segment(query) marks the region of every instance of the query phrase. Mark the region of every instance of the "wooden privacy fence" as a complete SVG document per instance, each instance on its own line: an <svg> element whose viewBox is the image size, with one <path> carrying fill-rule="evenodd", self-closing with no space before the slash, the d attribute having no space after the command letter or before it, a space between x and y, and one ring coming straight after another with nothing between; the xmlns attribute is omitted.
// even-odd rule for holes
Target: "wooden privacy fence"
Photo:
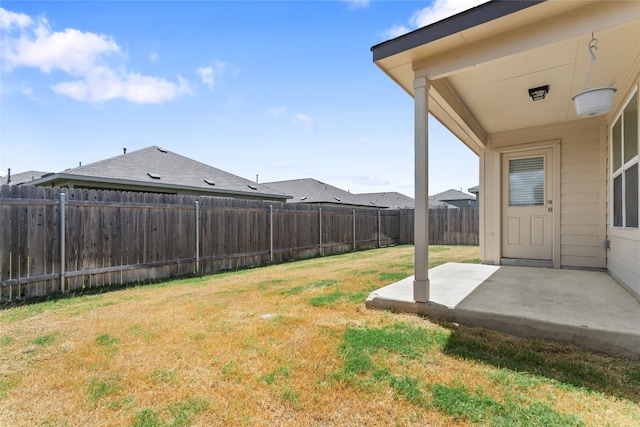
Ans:
<svg viewBox="0 0 640 427"><path fill-rule="evenodd" d="M401 223L406 216L399 211L344 208L247 200L96 190L3 186L0 192L0 299L4 301L88 288L148 281L197 274L205 274L226 270L405 243L399 238L413 233L401 229L412 225Z"/></svg>
<svg viewBox="0 0 640 427"><path fill-rule="evenodd" d="M436 245L479 245L479 210L476 206L475 208L447 209L429 209L429 243Z"/></svg>
<svg viewBox="0 0 640 427"><path fill-rule="evenodd" d="M413 210L375 210L247 200L99 190L6 186L0 188L0 300L4 301L96 287L151 281L181 276L206 274L227 270L399 244L413 244ZM474 241L466 241L462 238L470 232L452 232L436 222L441 221L440 214L431 221L431 230L440 230L436 240L430 235L431 243L439 244L477 244L477 209ZM466 222L466 217L457 220L456 227ZM454 241L444 241L448 237L455 236Z"/></svg>
<svg viewBox="0 0 640 427"><path fill-rule="evenodd" d="M451 209L438 208L429 210L429 244L434 245L471 245L475 246L479 245L479 210L477 207L469 208ZM414 210L402 210L399 214L403 216L401 222L403 225L400 232L400 241L404 244L414 244Z"/></svg>

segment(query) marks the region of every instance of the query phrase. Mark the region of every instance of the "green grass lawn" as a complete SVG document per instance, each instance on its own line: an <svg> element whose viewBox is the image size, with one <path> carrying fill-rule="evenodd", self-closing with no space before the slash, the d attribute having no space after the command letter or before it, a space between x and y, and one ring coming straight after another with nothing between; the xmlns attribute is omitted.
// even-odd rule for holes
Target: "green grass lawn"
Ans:
<svg viewBox="0 0 640 427"><path fill-rule="evenodd" d="M405 425L428 426L640 426L640 362L593 353L576 347L503 335L492 331L405 314L366 309L363 304L370 291L413 274L413 246L400 246L314 259L96 294L2 307L0 317L0 426L340 426ZM478 247L431 246L431 267L448 261L478 262Z"/></svg>

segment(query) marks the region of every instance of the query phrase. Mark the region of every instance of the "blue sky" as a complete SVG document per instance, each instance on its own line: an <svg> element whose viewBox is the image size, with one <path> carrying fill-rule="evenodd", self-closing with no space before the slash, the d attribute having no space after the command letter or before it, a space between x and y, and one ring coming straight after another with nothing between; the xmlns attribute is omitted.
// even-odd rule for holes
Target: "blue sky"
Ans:
<svg viewBox="0 0 640 427"><path fill-rule="evenodd" d="M264 182L311 177L355 193L397 191L413 197L413 99L372 63L371 46L482 2L461 0L409 1L148 1L126 2L100 1L2 1L0 8L0 175L33 170L56 172L121 154L124 146L130 151L156 145L240 176ZM433 119L430 124L430 195L452 188L465 190L478 184L478 157Z"/></svg>

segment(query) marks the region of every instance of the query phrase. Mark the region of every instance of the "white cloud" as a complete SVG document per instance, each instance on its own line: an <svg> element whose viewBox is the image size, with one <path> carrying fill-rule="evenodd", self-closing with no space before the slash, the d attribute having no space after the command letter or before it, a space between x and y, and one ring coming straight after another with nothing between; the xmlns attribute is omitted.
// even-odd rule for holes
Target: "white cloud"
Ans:
<svg viewBox="0 0 640 427"><path fill-rule="evenodd" d="M411 31L412 29L406 26L402 25L397 25L397 24L384 31L383 34L384 38L389 39L395 38L407 33Z"/></svg>
<svg viewBox="0 0 640 427"><path fill-rule="evenodd" d="M86 33L67 28L64 32L42 33L33 40L23 37L11 44L5 52L4 58L9 69L20 67L33 67L38 68L44 73L49 73L55 69L59 69L69 74L78 76L90 71L103 55L111 53L120 53L120 49L114 41L101 35Z"/></svg>
<svg viewBox="0 0 640 427"><path fill-rule="evenodd" d="M480 4L487 2L489 0L434 0L431 5L422 9L415 11L409 20L408 26L402 25L396 25L384 31L384 35L389 38L394 38L418 28L426 26L466 10L470 9Z"/></svg>
<svg viewBox="0 0 640 427"><path fill-rule="evenodd" d="M294 117L294 123L299 124L300 124L308 130L313 130L315 126L315 122L314 121L311 117L306 115L302 113L297 113Z"/></svg>
<svg viewBox="0 0 640 427"><path fill-rule="evenodd" d="M158 59L158 54L156 52L152 52L149 56L149 60L152 62L156 62Z"/></svg>
<svg viewBox="0 0 640 427"><path fill-rule="evenodd" d="M112 37L73 29L66 29L61 32L53 32L45 18L40 18L36 21L23 14L17 14L0 8L0 21L2 32L1 47L3 52L2 59L3 68L9 71L21 67L37 68L43 73L47 74L59 69L77 80L58 83L51 86L53 91L79 101L98 102L120 98L137 103L160 103L172 100L179 96L191 93L187 81L178 75L176 84L160 77L146 76L126 70L122 62L123 58L122 50ZM11 33L12 28L20 31Z"/></svg>
<svg viewBox="0 0 640 427"><path fill-rule="evenodd" d="M348 4L349 9L358 9L365 8L369 6L370 0L340 0Z"/></svg>
<svg viewBox="0 0 640 427"><path fill-rule="evenodd" d="M213 68L209 66L210 67L202 67L198 68L196 72L201 78L203 83L207 85L209 89L213 89L214 84L213 73Z"/></svg>
<svg viewBox="0 0 640 427"><path fill-rule="evenodd" d="M198 74L201 78L202 82L206 85L212 90L217 82L225 73L227 68L227 64L222 61L215 61L213 66L200 67L196 70L196 74Z"/></svg>
<svg viewBox="0 0 640 427"><path fill-rule="evenodd" d="M0 8L0 29L9 31L13 29L18 29L26 27L32 24L31 18L27 15L19 13L16 13Z"/></svg>
<svg viewBox="0 0 640 427"><path fill-rule="evenodd" d="M279 117L283 115L287 110L287 108L283 106L279 106L281 107L277 107L271 108L266 111L268 115L275 117Z"/></svg>
<svg viewBox="0 0 640 427"><path fill-rule="evenodd" d="M414 13L410 20L410 24L415 28L420 28L430 24L441 20L463 11L470 9L480 4L487 2L489 0L435 0L431 6L422 9L415 12Z"/></svg>
<svg viewBox="0 0 640 427"><path fill-rule="evenodd" d="M233 106L240 106L246 103L245 95L241 94L240 95L232 96L228 97L227 101L228 105Z"/></svg>
<svg viewBox="0 0 640 427"><path fill-rule="evenodd" d="M31 98L33 95L33 90L32 88L28 86L24 86L21 90L21 93L25 96Z"/></svg>
<svg viewBox="0 0 640 427"><path fill-rule="evenodd" d="M59 83L51 87L54 92L68 96L78 101L101 102L121 98L134 103L149 103L160 104L171 100L181 95L192 94L186 79L179 76L177 85L162 78L146 76L131 72L118 73L108 68L97 68L82 80Z"/></svg>
<svg viewBox="0 0 640 427"><path fill-rule="evenodd" d="M300 126L309 131L315 130L316 125L315 120L311 117L303 113L299 112L298 113L285 116L288 118L290 117L293 124L297 126ZM288 107L282 106L274 107L266 110L266 114L270 116L275 118L279 118L289 111Z"/></svg>

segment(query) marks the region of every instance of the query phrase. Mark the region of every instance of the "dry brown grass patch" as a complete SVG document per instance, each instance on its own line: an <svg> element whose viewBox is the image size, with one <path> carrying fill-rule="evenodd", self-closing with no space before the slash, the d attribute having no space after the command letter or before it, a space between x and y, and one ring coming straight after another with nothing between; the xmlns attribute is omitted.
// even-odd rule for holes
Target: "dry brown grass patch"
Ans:
<svg viewBox="0 0 640 427"><path fill-rule="evenodd" d="M250 425L255 426L472 425L474 414L446 412L435 399L438 392L468 393L471 404L488 401L490 409L480 414L485 425L499 425L500 408L526 411L532 403L541 405L543 412L574 415L587 425L629 425L640 420L636 387L640 387L640 363L610 358L562 346L546 345L461 326L433 322L417 316L364 309L364 301L369 291L413 273L413 247L397 247L291 263L165 284L119 290L115 292L29 305L0 311L0 406L0 426L70 425L112 426L117 425ZM417 353L366 345L351 354L371 361L368 369L354 375L346 371L346 331L361 332L363 339L395 325L420 340L434 339ZM431 262L471 261L478 257L477 247L432 247ZM620 377L618 384L591 383L586 387L576 386L568 376L573 366L602 375L604 382ZM477 350L484 344L515 352L506 362L490 351L483 353ZM540 357L549 366L537 372L526 372ZM516 348L526 348L531 352L515 353ZM533 362L517 360L524 355Z"/></svg>

